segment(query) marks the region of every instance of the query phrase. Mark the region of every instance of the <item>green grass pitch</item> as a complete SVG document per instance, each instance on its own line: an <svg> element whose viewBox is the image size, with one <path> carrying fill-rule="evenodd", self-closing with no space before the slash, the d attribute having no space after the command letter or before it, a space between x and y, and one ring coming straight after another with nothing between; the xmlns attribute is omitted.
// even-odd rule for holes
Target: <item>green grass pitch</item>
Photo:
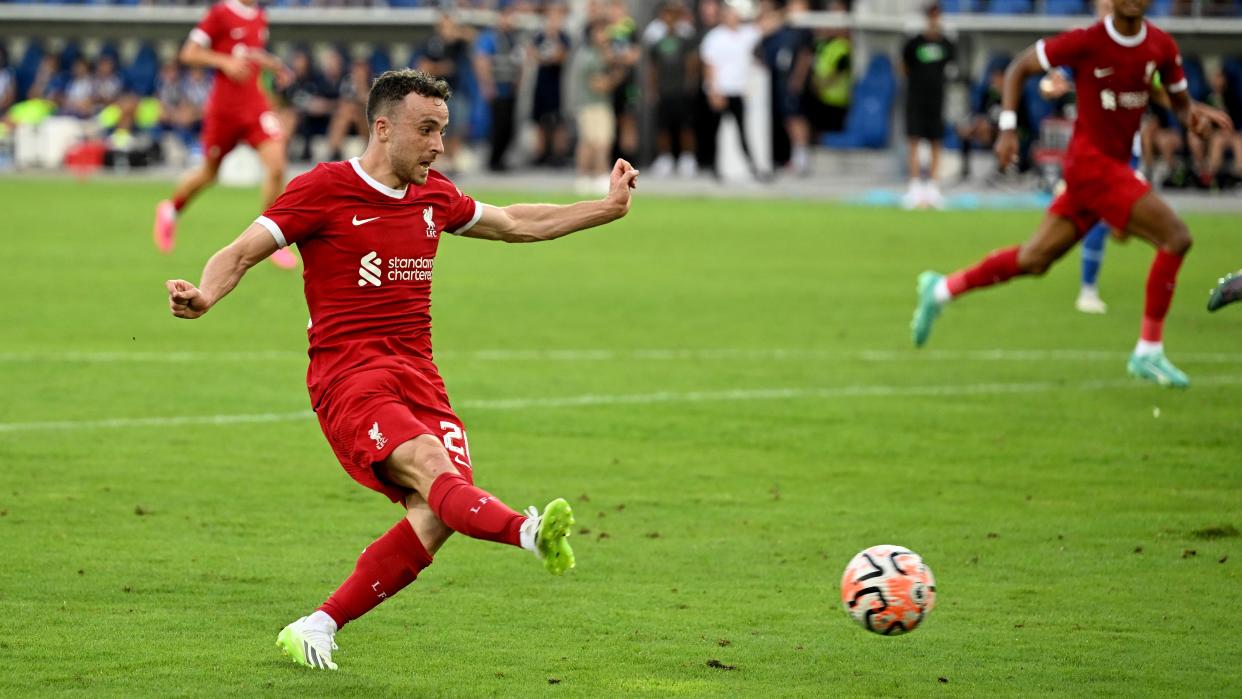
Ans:
<svg viewBox="0 0 1242 699"><path fill-rule="evenodd" d="M1183 269L1167 331L1168 355L1192 376L1192 389L1175 393L1129 380L1123 366L1138 329L1150 247L1109 243L1100 284L1110 312L1101 318L1076 314L1077 252L1040 280L1022 280L966 298L944 312L925 351L911 349L908 328L918 271L955 268L1028 235L1037 212L908 213L806 202L677 200L640 195L624 222L552 243L522 247L447 238L438 256L434 310L438 361L468 432L478 481L517 509L563 495L576 507L578 568L558 580L523 552L454 537L416 584L338 634L340 673L317 673L289 664L272 644L281 626L313 609L349 573L360 550L394 523L400 511L346 478L310 416L304 384L306 312L298 277L264 263L202 321L171 319L162 284L170 276L197 280L205 259L255 218L255 192L214 188L187 211L175 255L161 258L150 245L150 211L168 184L0 180L0 695L649 696L1236 696L1242 686L1240 539L1242 523L1242 307L1205 313L1206 292L1220 274L1242 265L1242 232L1237 215L1188 215L1197 243ZM904 544L923 555L939 581L939 606L914 635L873 637L849 621L838 602L838 576L854 552L878 543ZM495 191L480 198L496 204L533 197Z"/></svg>

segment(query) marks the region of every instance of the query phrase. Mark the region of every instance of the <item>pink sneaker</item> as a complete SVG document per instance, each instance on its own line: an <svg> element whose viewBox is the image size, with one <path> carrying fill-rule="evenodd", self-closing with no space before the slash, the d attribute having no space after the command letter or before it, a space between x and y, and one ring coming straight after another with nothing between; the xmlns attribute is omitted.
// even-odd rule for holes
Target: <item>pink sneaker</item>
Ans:
<svg viewBox="0 0 1242 699"><path fill-rule="evenodd" d="M289 247L284 247L279 249L271 255L269 259L276 265L283 269L295 269L298 265L298 258Z"/></svg>
<svg viewBox="0 0 1242 699"><path fill-rule="evenodd" d="M158 250L164 254L170 254L174 248L175 240L175 233L177 212L171 200L163 200L156 205L153 233L154 241Z"/></svg>

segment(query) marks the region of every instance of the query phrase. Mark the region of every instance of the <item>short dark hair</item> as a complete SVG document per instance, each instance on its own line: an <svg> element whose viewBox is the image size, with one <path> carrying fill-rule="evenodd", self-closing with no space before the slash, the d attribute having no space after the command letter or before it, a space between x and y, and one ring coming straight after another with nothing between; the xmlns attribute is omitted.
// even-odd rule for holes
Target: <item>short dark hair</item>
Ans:
<svg viewBox="0 0 1242 699"><path fill-rule="evenodd" d="M423 96L437 98L447 102L453 93L447 82L415 69L387 70L377 77L372 84L368 99L366 112L368 123L373 123L378 116L387 112L392 104L399 103L412 92Z"/></svg>

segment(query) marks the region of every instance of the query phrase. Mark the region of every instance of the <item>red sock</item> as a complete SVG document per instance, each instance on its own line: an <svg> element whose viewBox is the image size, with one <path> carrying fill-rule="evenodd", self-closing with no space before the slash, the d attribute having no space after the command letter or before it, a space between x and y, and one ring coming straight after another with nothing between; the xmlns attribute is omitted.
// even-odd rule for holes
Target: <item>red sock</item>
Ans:
<svg viewBox="0 0 1242 699"><path fill-rule="evenodd" d="M1184 257L1158 248L1147 278L1144 314L1141 329L1141 339L1150 342L1162 342L1163 323L1170 306L1175 287L1177 275Z"/></svg>
<svg viewBox="0 0 1242 699"><path fill-rule="evenodd" d="M993 251L975 266L954 272L947 277L946 282L951 295L956 296L968 290L990 286L1007 280L1022 273L1018 263L1019 246Z"/></svg>
<svg viewBox="0 0 1242 699"><path fill-rule="evenodd" d="M172 203L176 211L179 212L186 206L187 200L185 197L177 196L172 199Z"/></svg>
<svg viewBox="0 0 1242 699"><path fill-rule="evenodd" d="M333 618L339 628L348 622L361 616L414 581L419 572L431 564L432 560L407 519L403 518L396 525L364 550L360 556L353 572L319 608Z"/></svg>
<svg viewBox="0 0 1242 699"><path fill-rule="evenodd" d="M494 496L472 485L458 473L450 472L441 475L433 482L426 499L432 510L443 523L453 530L474 538L520 546L519 530L526 518L510 508Z"/></svg>

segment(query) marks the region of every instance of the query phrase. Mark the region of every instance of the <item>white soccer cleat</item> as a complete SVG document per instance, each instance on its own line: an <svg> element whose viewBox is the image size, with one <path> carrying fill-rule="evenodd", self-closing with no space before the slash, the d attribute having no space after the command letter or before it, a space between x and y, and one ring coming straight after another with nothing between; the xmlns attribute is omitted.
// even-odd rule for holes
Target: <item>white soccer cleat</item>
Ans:
<svg viewBox="0 0 1242 699"><path fill-rule="evenodd" d="M1107 305L1101 298L1097 290L1089 287L1083 287L1080 291L1075 303L1075 307L1078 311L1089 314L1105 314L1107 311Z"/></svg>
<svg viewBox="0 0 1242 699"><path fill-rule="evenodd" d="M339 649L334 640L334 632L325 627L314 624L306 617L302 617L284 628L277 637L276 645L297 664L316 669L337 670L338 666L332 660L332 652Z"/></svg>

